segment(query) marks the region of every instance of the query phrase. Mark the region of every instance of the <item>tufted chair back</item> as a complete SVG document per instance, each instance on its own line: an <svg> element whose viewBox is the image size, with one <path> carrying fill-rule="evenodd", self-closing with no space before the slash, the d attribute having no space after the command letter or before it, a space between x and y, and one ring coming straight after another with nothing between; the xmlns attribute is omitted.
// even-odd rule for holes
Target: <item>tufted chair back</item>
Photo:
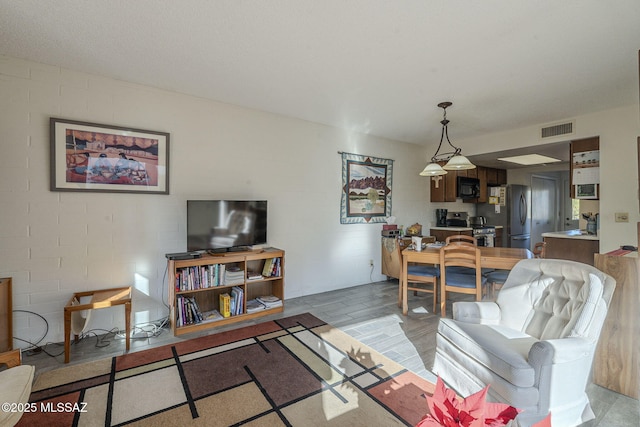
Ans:
<svg viewBox="0 0 640 427"><path fill-rule="evenodd" d="M615 285L615 281L594 267L562 260L550 259L527 259L519 262L510 273L496 301L500 308L501 314L500 324L519 330L533 337L542 340L579 336L595 341L598 337L601 323L604 319ZM594 324L598 328L590 328Z"/></svg>

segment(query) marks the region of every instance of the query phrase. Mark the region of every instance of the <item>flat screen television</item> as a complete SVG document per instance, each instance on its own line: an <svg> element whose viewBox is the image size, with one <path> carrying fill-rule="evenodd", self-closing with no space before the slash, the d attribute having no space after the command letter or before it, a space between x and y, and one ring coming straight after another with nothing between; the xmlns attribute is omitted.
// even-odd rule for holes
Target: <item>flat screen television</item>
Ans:
<svg viewBox="0 0 640 427"><path fill-rule="evenodd" d="M187 251L207 250L215 252L221 252L245 249L250 246L267 243L267 201L213 200L187 200Z"/></svg>

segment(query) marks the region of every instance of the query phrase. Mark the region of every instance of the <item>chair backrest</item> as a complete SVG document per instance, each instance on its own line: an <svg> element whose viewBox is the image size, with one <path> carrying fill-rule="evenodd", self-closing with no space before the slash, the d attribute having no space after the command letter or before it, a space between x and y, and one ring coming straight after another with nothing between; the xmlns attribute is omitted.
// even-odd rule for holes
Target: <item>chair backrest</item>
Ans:
<svg viewBox="0 0 640 427"><path fill-rule="evenodd" d="M546 258L545 254L546 242L538 242L534 245L533 252L534 258Z"/></svg>
<svg viewBox="0 0 640 427"><path fill-rule="evenodd" d="M445 243L446 245L453 244L465 244L470 245L477 246L477 240L475 237L466 235L458 234L460 235L453 235L449 236L445 239Z"/></svg>
<svg viewBox="0 0 640 427"><path fill-rule="evenodd" d="M501 307L501 324L519 330L539 339L553 339L578 336L597 341L615 286L615 279L592 266L573 261L550 259L527 259L519 262L511 271L495 302Z"/></svg>
<svg viewBox="0 0 640 427"><path fill-rule="evenodd" d="M444 271L444 267L456 266L461 267L466 267L476 269L477 276L481 276L480 261L480 249L476 246L467 243L461 244L456 243L443 246L440 250L440 266Z"/></svg>

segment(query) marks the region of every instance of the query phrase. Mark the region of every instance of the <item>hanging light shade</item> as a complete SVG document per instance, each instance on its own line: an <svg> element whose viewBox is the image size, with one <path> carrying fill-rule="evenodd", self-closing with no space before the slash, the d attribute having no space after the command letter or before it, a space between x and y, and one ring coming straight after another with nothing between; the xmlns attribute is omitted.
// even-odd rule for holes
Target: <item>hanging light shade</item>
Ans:
<svg viewBox="0 0 640 427"><path fill-rule="evenodd" d="M453 104L450 102L442 102L437 105L443 109L443 119L440 123L442 124L442 130L440 142L435 154L432 156L431 161L420 174L422 176L435 176L447 174L447 170L461 170L474 169L476 166L471 163L466 157L461 154L461 149L453 145L450 141L448 135L448 125L449 121L446 117L446 109ZM440 153L444 139L454 151L444 153ZM446 165L442 166L437 162L443 162L447 161Z"/></svg>
<svg viewBox="0 0 640 427"><path fill-rule="evenodd" d="M441 167L438 163L429 163L425 168L420 174L422 176L434 176L443 175L447 173L448 172Z"/></svg>
<svg viewBox="0 0 640 427"><path fill-rule="evenodd" d="M471 163L465 156L461 155L454 155L447 163L443 168L447 170L459 170L474 169L476 166Z"/></svg>

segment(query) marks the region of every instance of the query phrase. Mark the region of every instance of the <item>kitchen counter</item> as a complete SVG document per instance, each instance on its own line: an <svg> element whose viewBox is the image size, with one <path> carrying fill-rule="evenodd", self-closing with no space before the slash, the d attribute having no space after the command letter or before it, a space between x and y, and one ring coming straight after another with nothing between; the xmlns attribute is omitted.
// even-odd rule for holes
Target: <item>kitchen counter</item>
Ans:
<svg viewBox="0 0 640 427"><path fill-rule="evenodd" d="M461 231L470 231L474 230L470 227L462 227L448 226L444 227L440 226L442 227L430 227L431 230L450 231L456 232Z"/></svg>
<svg viewBox="0 0 640 427"><path fill-rule="evenodd" d="M588 235L585 231L577 230L567 230L569 231L550 232L542 234L543 239L546 244L545 249L545 257L555 259L563 259L575 261L591 265L594 265L594 254L599 253L599 238L595 235Z"/></svg>
<svg viewBox="0 0 640 427"><path fill-rule="evenodd" d="M572 230L552 232L547 232L542 234L542 238L556 238L571 239L590 240L594 240L599 241L599 237L597 235L593 235L587 234L587 232L583 230L579 230L575 229L577 230Z"/></svg>
<svg viewBox="0 0 640 427"><path fill-rule="evenodd" d="M459 232L457 231L471 231L474 229L471 227L460 227L450 226L444 227L433 226L429 228L432 230L449 231ZM487 224L487 226L491 226L496 228L497 229L501 229L504 227L502 226L494 226L490 224Z"/></svg>

